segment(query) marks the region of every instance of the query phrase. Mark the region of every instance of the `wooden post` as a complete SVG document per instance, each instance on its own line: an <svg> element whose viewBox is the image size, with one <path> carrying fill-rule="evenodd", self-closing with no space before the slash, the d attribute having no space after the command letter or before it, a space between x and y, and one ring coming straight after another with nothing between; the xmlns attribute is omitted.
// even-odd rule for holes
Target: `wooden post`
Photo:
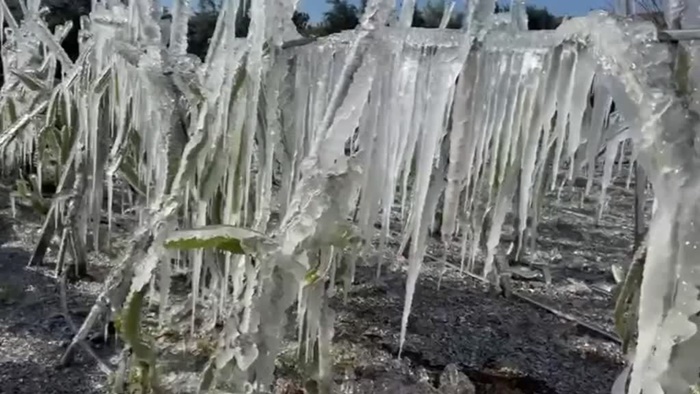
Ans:
<svg viewBox="0 0 700 394"><path fill-rule="evenodd" d="M635 163L635 211L634 242L634 250L636 251L643 241L646 232L645 217L646 192L647 178L643 169L639 163Z"/></svg>

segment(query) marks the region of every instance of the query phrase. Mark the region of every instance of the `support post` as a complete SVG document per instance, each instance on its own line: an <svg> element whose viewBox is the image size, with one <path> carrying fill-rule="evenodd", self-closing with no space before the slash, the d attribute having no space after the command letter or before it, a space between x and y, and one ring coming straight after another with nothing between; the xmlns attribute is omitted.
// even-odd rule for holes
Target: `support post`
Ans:
<svg viewBox="0 0 700 394"><path fill-rule="evenodd" d="M636 251L642 243L646 232L645 217L646 194L647 178L644 170L640 164L635 162L635 213L634 236L634 250Z"/></svg>

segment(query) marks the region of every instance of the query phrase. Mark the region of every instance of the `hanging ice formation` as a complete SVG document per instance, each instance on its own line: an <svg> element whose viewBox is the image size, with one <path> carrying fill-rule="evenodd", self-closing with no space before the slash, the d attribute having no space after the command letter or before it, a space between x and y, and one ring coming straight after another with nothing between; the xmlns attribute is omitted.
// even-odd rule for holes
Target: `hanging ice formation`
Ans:
<svg viewBox="0 0 700 394"><path fill-rule="evenodd" d="M296 302L301 356L318 366L317 379L322 392L331 390L330 349L334 316L326 301L335 293L338 279L347 287L353 280L355 260L369 250L362 240L371 238L378 221L383 245L398 201L402 202L404 245L410 245L405 307L401 330L402 345L429 229L439 208L443 241L462 236L469 269L476 267L477 249L485 247L480 273L490 275L507 212L514 209L522 236L529 216L537 216L536 197L543 187L558 187L557 176L546 186L544 173L568 166L568 179L586 167L590 177L600 153L604 151L603 191L612 178L614 159L630 137L654 187L658 202L643 283L639 323L640 337L631 374L630 393L679 393L696 379L698 258L696 154L683 131L694 125L670 87L670 58L651 26L618 21L600 13L567 21L555 32L528 32L524 1L513 1L512 13L493 16L494 0L471 1L462 31L409 29L415 1L406 1L396 20L391 20L393 1L370 1L360 27L301 46L287 45L298 37L290 18L296 5L278 0L224 1L204 63L185 53L189 6L187 0L175 0L171 24L162 24L159 9L146 0L95 2L90 17L81 20L81 56L73 63L59 45L70 26L50 32L39 16L38 1L28 1L24 21L15 21L3 0L0 15L10 28L2 50L5 81L0 98L3 128L0 137L3 170L34 160L42 177L50 162L58 176L59 191L50 205L45 232L51 237L52 223L71 229L83 243L99 249L101 213L106 201L110 229L116 182L129 182L141 202L140 226L71 347L87 334L96 317L107 309L129 315L148 287L157 291L161 325L173 325L176 306L191 309L191 330L219 333L217 351L203 372L200 388L217 387L238 392L262 392L271 385L288 309ZM208 250L184 251L175 256L163 249L165 240L239 238L238 254ZM187 302L172 299L170 276L186 264L194 286ZM233 19L250 4L250 36L236 40ZM164 369L162 381L195 391L186 373ZM64 72L60 81L53 78L58 62ZM609 114L613 100L618 112Z"/></svg>

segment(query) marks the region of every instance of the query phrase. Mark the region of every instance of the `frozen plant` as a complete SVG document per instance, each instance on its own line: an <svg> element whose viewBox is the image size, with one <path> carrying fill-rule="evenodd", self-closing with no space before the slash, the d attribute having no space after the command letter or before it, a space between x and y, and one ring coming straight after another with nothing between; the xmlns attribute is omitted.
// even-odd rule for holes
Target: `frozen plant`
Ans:
<svg viewBox="0 0 700 394"><path fill-rule="evenodd" d="M251 29L246 39L236 39L234 21L247 2L225 0L204 62L185 53L189 3L175 1L171 26L160 24L160 9L147 0L95 2L90 16L81 21L81 55L74 63L59 46L67 27L50 32L42 20L37 1L27 2L24 20L14 21L3 4L1 14L10 27L2 52L7 77L0 100L3 127L0 136L3 168L39 158L41 164L50 156L59 168L58 190L50 203L33 262L39 264L51 238L60 228L78 266L87 248L100 249L100 217L106 203L108 230L112 222L116 181L128 183L142 202L138 207L139 227L105 283L104 290L64 356L65 363L101 315L110 311L131 351L130 361L146 390L160 391L174 384L189 391L267 392L273 382L274 362L280 350L287 311L296 303L300 356L320 392L332 390L331 348L334 314L327 303L340 282L346 290L353 281L356 260L367 255L375 223L380 222L382 239L387 240L393 207L398 199L404 214L403 245L409 245L406 296L400 337L403 343L429 229L438 209L442 212L441 234L446 243L459 233L463 238L466 269L476 270L476 251L484 248L483 276L505 273L494 261L507 212L516 211L520 241L544 188L562 186L544 181L550 159L554 175L568 161L570 180L587 165L589 177L600 151L605 148L604 188L612 179L612 164L622 144L632 138L640 161L650 175L658 200L640 298L639 335L629 393L684 393L697 378L696 340L697 288L697 155L691 144L694 121L671 83L671 59L652 26L621 21L600 13L567 21L555 32L526 32L522 1L514 1L512 15L494 17L494 0L470 1L463 31L409 29L415 3L408 0L393 21L393 1L369 1L359 27L300 47L283 45L297 38L291 19L296 3L272 0L250 2ZM216 344L197 374L181 371L155 356L163 351L152 337L166 330L180 330L185 338L214 337ZM184 300L171 293L171 276L184 265L192 282L191 296ZM143 320L146 299L158 307L157 322ZM624 124L611 121L610 107L614 100ZM177 315L183 308L190 314L183 328ZM59 61L63 76L53 78Z"/></svg>

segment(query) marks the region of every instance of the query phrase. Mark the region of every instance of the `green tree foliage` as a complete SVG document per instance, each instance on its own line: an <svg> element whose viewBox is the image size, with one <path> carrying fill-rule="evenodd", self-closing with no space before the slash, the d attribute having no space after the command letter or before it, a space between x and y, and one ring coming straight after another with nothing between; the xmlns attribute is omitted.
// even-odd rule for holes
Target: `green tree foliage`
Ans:
<svg viewBox="0 0 700 394"><path fill-rule="evenodd" d="M207 52L209 45L210 38L212 37L218 16L218 10L208 10L197 13L189 19L188 34L188 52L197 56L203 59Z"/></svg>
<svg viewBox="0 0 700 394"><path fill-rule="evenodd" d="M306 13L295 11L292 17L292 20L298 30L302 33L306 32L310 27L310 16Z"/></svg>
<svg viewBox="0 0 700 394"><path fill-rule="evenodd" d="M438 27L447 4L444 0L429 0L427 4L421 9L417 9L414 14L412 25L413 27L434 28ZM561 18L555 16L546 9L533 6L527 6L528 21L528 26L530 30L547 30L556 29L561 22ZM447 25L447 28L454 29L458 29L462 27L462 22L465 15L461 12L453 12ZM497 3L496 8L497 13L509 11L509 6Z"/></svg>
<svg viewBox="0 0 700 394"><path fill-rule="evenodd" d="M444 0L440 0L434 1L430 0L423 9L416 9L413 19L412 25L413 27L434 28L438 28L447 5ZM454 10L447 25L447 28L452 29L456 29L461 28L464 15L462 12L454 12Z"/></svg>
<svg viewBox="0 0 700 394"><path fill-rule="evenodd" d="M526 8L528 17L528 26L529 30L552 30L557 28L562 23L562 18L552 15L547 9L534 6L529 6ZM509 6L498 3L496 5L496 13L507 12L509 11Z"/></svg>
<svg viewBox="0 0 700 394"><path fill-rule="evenodd" d="M76 60L79 54L78 33L80 26L80 20L81 16L88 15L91 9L91 0L49 0L43 3L48 8L48 12L46 16L46 20L49 28L52 32L58 26L70 21L73 25L69 33L65 39L62 46L68 55L72 60Z"/></svg>
<svg viewBox="0 0 700 394"><path fill-rule="evenodd" d="M527 6L528 24L529 30L550 30L555 29L559 26L561 22L561 18L557 17L552 14L545 8L541 8L533 6Z"/></svg>
<svg viewBox="0 0 700 394"><path fill-rule="evenodd" d="M320 35L326 35L336 33L345 30L353 29L359 24L359 20L361 13L363 7L358 7L353 4L351 4L346 0L328 0L328 4L330 5L330 9L325 13L322 21L318 27L317 32Z"/></svg>

